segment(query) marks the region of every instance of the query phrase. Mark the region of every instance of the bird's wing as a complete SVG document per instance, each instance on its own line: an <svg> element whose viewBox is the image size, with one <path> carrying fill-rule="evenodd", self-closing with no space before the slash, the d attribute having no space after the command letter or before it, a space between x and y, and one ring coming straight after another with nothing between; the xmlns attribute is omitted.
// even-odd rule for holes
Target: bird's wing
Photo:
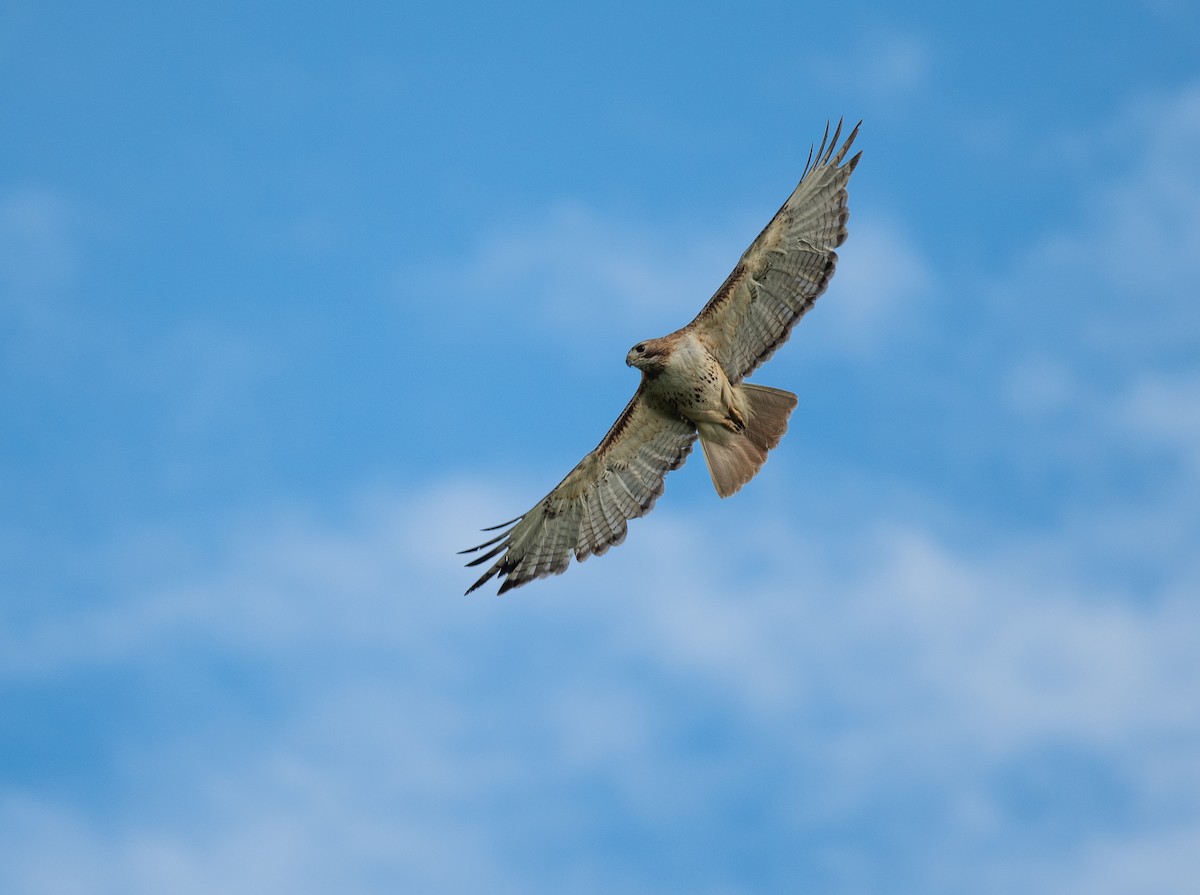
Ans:
<svg viewBox="0 0 1200 895"><path fill-rule="evenodd" d="M841 130L841 121L830 140L828 129L815 156L811 154L800 183L771 221L743 255L732 272L696 318L687 326L719 361L731 382L738 382L767 360L789 335L792 328L828 286L837 262L836 248L847 238L847 183L862 153L842 164L859 129L856 125L843 145L834 152Z"/></svg>
<svg viewBox="0 0 1200 895"><path fill-rule="evenodd" d="M602 441L538 504L518 518L484 531L505 530L490 540L463 553L493 548L467 564L473 566L496 560L468 590L468 594L498 574L502 579L499 594L543 576L565 572L572 552L580 562L593 554L600 555L626 538L627 520L647 514L663 490L666 473L682 465L696 437L695 425L652 399L641 386Z"/></svg>

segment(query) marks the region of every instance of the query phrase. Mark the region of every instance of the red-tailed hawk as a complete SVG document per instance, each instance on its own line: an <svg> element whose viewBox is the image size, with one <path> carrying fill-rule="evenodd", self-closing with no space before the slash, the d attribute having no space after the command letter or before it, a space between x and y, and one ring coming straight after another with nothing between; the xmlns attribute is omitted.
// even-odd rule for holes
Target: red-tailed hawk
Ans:
<svg viewBox="0 0 1200 895"><path fill-rule="evenodd" d="M682 464L698 436L719 497L730 497L757 473L786 430L788 417L798 402L794 393L742 382L787 339L793 326L826 289L838 262L835 250L847 238L847 183L862 153L843 163L858 130L857 125L837 151L841 122L830 139L827 128L819 149L810 156L799 184L696 318L685 327L664 337L639 342L628 352L625 362L643 372L638 390L601 442L544 498L520 517L484 531L505 530L494 538L462 553L491 549L467 564L471 567L496 559L466 593L500 575L499 594L537 578L566 571L572 553L579 562L625 540L628 520L647 514L664 488L664 475Z"/></svg>

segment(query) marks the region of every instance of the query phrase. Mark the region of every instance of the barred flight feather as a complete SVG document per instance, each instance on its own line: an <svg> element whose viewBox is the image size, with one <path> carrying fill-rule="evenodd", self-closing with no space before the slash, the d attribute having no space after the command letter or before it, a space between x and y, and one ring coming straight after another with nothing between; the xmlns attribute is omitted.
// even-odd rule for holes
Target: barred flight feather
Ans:
<svg viewBox="0 0 1200 895"><path fill-rule="evenodd" d="M564 572L572 555L580 562L625 540L629 520L647 514L664 490L664 475L683 464L698 436L695 419L712 429L711 408L685 416L678 395L696 389L697 398L721 371L727 381L721 392L755 390L761 419L751 418L747 436L756 439L756 448L731 436L725 447L704 442L706 452L714 450L735 466L749 456L755 463L732 476L724 491L713 473L719 494L726 497L754 475L783 432L796 397L787 391L739 384L787 340L793 327L826 289L838 263L835 249L846 240L848 215L847 184L862 154L845 160L859 130L858 125L840 145L841 121L831 135L827 126L819 147L810 151L800 182L701 311L686 327L661 339L638 344L626 361L643 369L642 385L598 445L545 498L520 517L483 531L499 533L465 553L480 553L466 565L477 566L492 562L467 593L498 577L500 594L540 577ZM708 380L690 377L669 401L665 385L655 392L647 362L663 365L681 343L707 357ZM735 431L745 423L734 413Z"/></svg>
<svg viewBox="0 0 1200 895"><path fill-rule="evenodd" d="M842 164L860 128L856 126L835 154L841 131L841 121L830 139L827 131L819 149L811 157L801 181L781 209L743 255L734 271L687 329L693 329L722 365L730 381L736 383L766 361L789 336L791 330L827 287L837 265L836 248L846 240L848 214L846 185L862 153ZM788 312L781 320L767 295L781 302Z"/></svg>
<svg viewBox="0 0 1200 895"><path fill-rule="evenodd" d="M683 463L696 437L694 424L655 402L643 399L640 389L604 440L550 494L498 536L464 553L494 548L469 562L469 567L499 557L469 589L468 594L496 576L502 576L501 593L534 579L564 572L572 555L579 561L602 553L625 540L628 520L647 514L664 488L663 476Z"/></svg>

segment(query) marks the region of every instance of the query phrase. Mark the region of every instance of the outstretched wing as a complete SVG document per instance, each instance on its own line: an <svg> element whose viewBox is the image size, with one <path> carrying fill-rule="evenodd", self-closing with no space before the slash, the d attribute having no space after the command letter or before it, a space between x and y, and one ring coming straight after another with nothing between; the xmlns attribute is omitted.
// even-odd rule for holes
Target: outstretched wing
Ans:
<svg viewBox="0 0 1200 895"><path fill-rule="evenodd" d="M788 337L793 326L825 290L835 270L837 255L834 249L843 243L847 234L847 183L862 153L842 163L858 131L857 124L841 147L834 152L841 130L840 120L831 140L827 131L814 157L811 153L801 180L783 206L748 249L718 291L686 329L693 331L721 364L729 380L735 384L767 360Z"/></svg>
<svg viewBox="0 0 1200 895"><path fill-rule="evenodd" d="M682 465L696 437L695 425L645 395L640 387L600 444L581 461L557 487L522 517L484 531L505 529L501 534L463 554L493 548L467 564L473 566L497 559L466 593L473 591L498 574L502 579L499 594L543 576L565 572L572 552L579 562L625 540L628 520L647 514L663 490L665 473Z"/></svg>

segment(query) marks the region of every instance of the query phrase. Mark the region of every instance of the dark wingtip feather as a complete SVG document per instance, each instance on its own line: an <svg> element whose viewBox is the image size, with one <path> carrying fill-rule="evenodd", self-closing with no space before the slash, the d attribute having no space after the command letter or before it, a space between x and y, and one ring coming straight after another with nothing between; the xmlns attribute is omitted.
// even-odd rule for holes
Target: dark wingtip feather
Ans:
<svg viewBox="0 0 1200 895"><path fill-rule="evenodd" d="M501 560L490 568L477 580L468 589L463 595L468 595L486 583L498 574L504 576L511 572L513 567ZM499 593L502 593L508 588L502 585Z"/></svg>
<svg viewBox="0 0 1200 895"><path fill-rule="evenodd" d="M831 163L836 166L840 165L842 161L856 137L862 124L861 120L857 123L839 148L838 143L844 124L844 118L839 118L831 137L830 132L831 123L827 121L825 131L818 147L814 151L811 145L809 156L804 168L803 177L816 167L826 166ZM862 152L854 157L849 164L851 172Z"/></svg>
<svg viewBox="0 0 1200 895"><path fill-rule="evenodd" d="M474 583L464 592L464 596L468 595L483 585L495 574L495 570L491 569Z"/></svg>
<svg viewBox="0 0 1200 895"><path fill-rule="evenodd" d="M511 530L505 530L498 535L476 546L457 551L458 555L473 553L491 546L503 540L509 535ZM482 531L487 532L494 531L511 526L523 519L523 515L507 522L481 529ZM469 566L477 564L487 557L483 557L467 564ZM494 556L497 551L493 551L487 556Z"/></svg>
<svg viewBox="0 0 1200 895"><path fill-rule="evenodd" d="M833 160L835 165L840 165L852 144L857 136L863 122L860 120L851 131L844 143L838 151ZM852 172L862 154L861 150L847 165Z"/></svg>
<svg viewBox="0 0 1200 895"><path fill-rule="evenodd" d="M492 545L507 537L508 533L506 530L499 535L479 545L473 547L458 551L459 555L476 552Z"/></svg>
<svg viewBox="0 0 1200 895"><path fill-rule="evenodd" d="M815 151L810 143L810 152L802 176L807 175L812 168L815 159L816 164L821 164L822 155L824 155L831 122L827 121L824 133L821 142Z"/></svg>
<svg viewBox="0 0 1200 895"><path fill-rule="evenodd" d="M493 526L480 529L485 532L498 530L507 526L512 525L524 518L524 514L523 514L513 519Z"/></svg>
<svg viewBox="0 0 1200 895"><path fill-rule="evenodd" d="M494 557L507 549L508 544L502 543L486 553L466 563L466 567L473 567L481 564Z"/></svg>
<svg viewBox="0 0 1200 895"><path fill-rule="evenodd" d="M833 153L839 139L843 125L843 118L840 117L831 139L829 140L829 144L824 157L824 163L828 164L829 160Z"/></svg>
<svg viewBox="0 0 1200 895"><path fill-rule="evenodd" d="M524 519L524 514L509 521L482 529L487 532L505 529L501 533L479 545L459 551L458 555L473 553L491 547L492 549L466 563L467 568L477 566L493 558L507 550L509 546L507 539L511 533L510 527ZM464 595L468 595L480 587L497 574L506 575L512 568L506 566L503 558L491 567L473 584L465 591Z"/></svg>

